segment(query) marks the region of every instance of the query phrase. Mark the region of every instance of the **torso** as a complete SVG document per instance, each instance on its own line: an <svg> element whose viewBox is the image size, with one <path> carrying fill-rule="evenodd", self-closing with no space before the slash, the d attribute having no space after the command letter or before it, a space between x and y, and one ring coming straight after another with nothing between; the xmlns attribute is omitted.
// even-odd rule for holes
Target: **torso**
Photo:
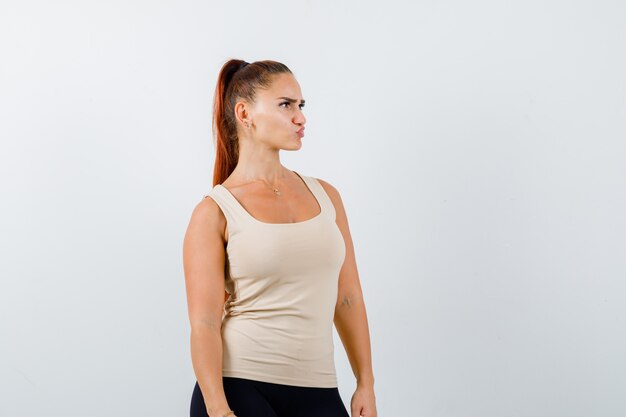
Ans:
<svg viewBox="0 0 626 417"><path fill-rule="evenodd" d="M232 193L228 187L230 182L215 185L206 197L211 197L219 206L226 220L228 241L225 247L225 267L224 282L226 293L222 324L222 375L297 386L336 387L337 381L334 363L333 322L338 294L339 273L346 257L347 247L337 222L336 211L331 197L319 179L309 176L296 177L295 182L290 179L282 180L281 192L286 193L277 197L263 182L256 181L248 186L232 184Z"/></svg>

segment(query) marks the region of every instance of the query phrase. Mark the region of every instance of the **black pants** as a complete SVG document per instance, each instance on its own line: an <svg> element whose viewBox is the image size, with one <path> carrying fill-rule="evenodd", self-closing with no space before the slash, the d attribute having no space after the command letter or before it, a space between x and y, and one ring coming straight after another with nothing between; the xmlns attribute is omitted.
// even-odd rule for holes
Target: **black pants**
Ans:
<svg viewBox="0 0 626 417"><path fill-rule="evenodd" d="M229 406L235 413L237 417L350 417L343 403L337 388L303 387L271 383L235 377L223 377L224 392ZM203 396L197 380L192 395L190 411L190 417L208 417Z"/></svg>

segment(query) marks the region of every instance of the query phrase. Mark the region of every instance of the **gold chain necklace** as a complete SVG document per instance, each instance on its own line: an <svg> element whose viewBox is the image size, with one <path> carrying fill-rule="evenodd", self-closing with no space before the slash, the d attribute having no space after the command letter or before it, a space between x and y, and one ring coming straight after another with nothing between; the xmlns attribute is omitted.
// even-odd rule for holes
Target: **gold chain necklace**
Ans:
<svg viewBox="0 0 626 417"><path fill-rule="evenodd" d="M281 194L281 193L278 188L274 187L270 187L270 189L276 194L274 195L280 196Z"/></svg>
<svg viewBox="0 0 626 417"><path fill-rule="evenodd" d="M281 194L281 193L278 188L273 186L269 186L269 188L273 191L275 195L280 196ZM267 187L267 182L265 180L259 179L259 181L262 181Z"/></svg>

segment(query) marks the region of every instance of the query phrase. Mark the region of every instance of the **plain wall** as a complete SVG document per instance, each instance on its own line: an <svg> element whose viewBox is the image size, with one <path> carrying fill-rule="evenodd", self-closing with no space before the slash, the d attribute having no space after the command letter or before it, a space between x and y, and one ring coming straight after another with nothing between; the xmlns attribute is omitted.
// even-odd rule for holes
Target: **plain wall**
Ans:
<svg viewBox="0 0 626 417"><path fill-rule="evenodd" d="M626 416L626 121L626 4L622 1L309 1L228 2L205 1L11 1L0 5L0 251L0 416L187 416L195 378L191 364L187 310L182 262L182 240L193 208L212 187L214 152L210 124L214 88L221 65L230 58L279 60L292 68L306 100L307 131L300 151L280 153L284 166L330 182L340 191L348 216L369 318L378 416L479 417ZM336 364L341 394L348 408L355 384L343 347L335 332Z"/></svg>

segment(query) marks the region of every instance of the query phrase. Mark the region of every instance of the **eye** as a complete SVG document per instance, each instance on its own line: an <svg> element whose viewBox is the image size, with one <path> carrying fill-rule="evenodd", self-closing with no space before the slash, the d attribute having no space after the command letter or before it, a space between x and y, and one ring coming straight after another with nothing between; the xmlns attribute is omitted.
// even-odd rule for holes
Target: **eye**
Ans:
<svg viewBox="0 0 626 417"><path fill-rule="evenodd" d="M292 103L287 102L283 102L279 104L281 105L279 106L286 105L288 106ZM299 107L302 110L304 108L304 104L300 104Z"/></svg>

